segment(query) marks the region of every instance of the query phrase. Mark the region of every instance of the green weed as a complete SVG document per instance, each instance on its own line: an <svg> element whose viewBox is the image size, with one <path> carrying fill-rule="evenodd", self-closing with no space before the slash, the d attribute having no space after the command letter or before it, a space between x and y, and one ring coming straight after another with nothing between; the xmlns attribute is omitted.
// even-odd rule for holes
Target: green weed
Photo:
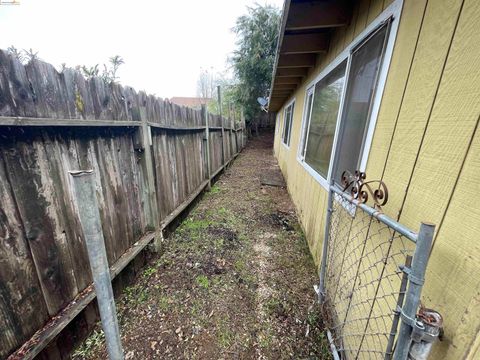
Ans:
<svg viewBox="0 0 480 360"><path fill-rule="evenodd" d="M158 305L159 309L165 312L169 309L170 301L169 303L169 298L166 296L161 296L158 301Z"/></svg>
<svg viewBox="0 0 480 360"><path fill-rule="evenodd" d="M103 330L95 330L83 343L80 347L76 349L72 355L72 359L79 358L90 358L90 352L104 342L105 336Z"/></svg>
<svg viewBox="0 0 480 360"><path fill-rule="evenodd" d="M145 277L149 277L158 271L157 270L157 269L153 267L150 267L146 268L143 272L143 276Z"/></svg>
<svg viewBox="0 0 480 360"><path fill-rule="evenodd" d="M231 346L231 345L235 339L235 334L232 330L229 324L228 319L224 318L218 321L216 326L217 330L217 338L219 343L223 348L227 348Z"/></svg>
<svg viewBox="0 0 480 360"><path fill-rule="evenodd" d="M196 277L196 281L199 286L205 289L208 289L210 284L209 279L204 275L200 275Z"/></svg>
<svg viewBox="0 0 480 360"><path fill-rule="evenodd" d="M209 194L214 195L220 193L221 191L220 187L217 185L213 185L215 186L212 186L209 192Z"/></svg>

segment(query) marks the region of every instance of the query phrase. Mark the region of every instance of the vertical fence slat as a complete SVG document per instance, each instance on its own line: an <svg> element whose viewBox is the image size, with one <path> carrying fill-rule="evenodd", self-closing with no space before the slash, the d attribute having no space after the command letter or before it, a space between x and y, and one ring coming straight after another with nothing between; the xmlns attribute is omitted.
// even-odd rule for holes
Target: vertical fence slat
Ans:
<svg viewBox="0 0 480 360"><path fill-rule="evenodd" d="M205 147L206 151L206 174L208 181L208 187L210 190L211 186L211 165L210 144L210 139L209 122L209 118L206 107L205 105L202 105L202 113L205 125L205 135L206 143Z"/></svg>
<svg viewBox="0 0 480 360"><path fill-rule="evenodd" d="M142 106L139 110L140 112L140 117L142 125L141 130L141 146L143 150L141 158L141 166L145 169L146 177L146 182L145 187L147 190L147 197L145 206L147 207L148 221L148 225L154 228L158 231L160 224L160 219L157 200L158 200L157 196L154 167L152 152L153 143L151 129L147 122L148 121L146 112L146 108ZM155 244L155 249L159 252L160 246L158 241L159 237L156 237Z"/></svg>
<svg viewBox="0 0 480 360"><path fill-rule="evenodd" d="M2 261L0 269L0 327L2 331L0 335L0 358L6 357L11 349L20 345L25 341L48 319L47 307L44 301L33 261L29 252L29 246L24 236L21 222L2 157L0 152L0 257Z"/></svg>

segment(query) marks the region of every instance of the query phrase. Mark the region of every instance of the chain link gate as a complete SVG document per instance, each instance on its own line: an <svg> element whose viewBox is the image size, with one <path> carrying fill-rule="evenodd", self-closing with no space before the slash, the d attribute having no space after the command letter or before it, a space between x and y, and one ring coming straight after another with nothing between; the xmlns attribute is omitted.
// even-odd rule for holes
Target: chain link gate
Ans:
<svg viewBox="0 0 480 360"><path fill-rule="evenodd" d="M346 171L342 176L342 190L332 182L329 193L327 217L320 276L319 299L329 317L326 321L329 339L335 359L406 359L413 335L421 336L423 324L415 318L420 302L420 295L434 231L434 225L422 223L419 233L415 233L382 213L381 208L388 200L388 190L382 181L365 181L365 174L357 171L354 176ZM370 197L373 202L373 208L366 204Z"/></svg>

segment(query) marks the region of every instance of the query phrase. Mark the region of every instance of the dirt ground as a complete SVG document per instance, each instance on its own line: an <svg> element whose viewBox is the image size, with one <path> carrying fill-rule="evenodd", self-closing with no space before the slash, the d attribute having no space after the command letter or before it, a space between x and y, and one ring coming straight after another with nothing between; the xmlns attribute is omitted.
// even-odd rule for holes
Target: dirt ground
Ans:
<svg viewBox="0 0 480 360"><path fill-rule="evenodd" d="M232 165L203 197L184 221L165 241L161 255L153 257L132 286L127 288L117 302L125 359L331 359L315 300L313 286L317 281L316 269L296 217L293 205L285 188L261 185L262 177L279 177L280 172L272 153L273 134L269 133L252 140ZM99 327L74 354L74 359L107 359L103 335Z"/></svg>

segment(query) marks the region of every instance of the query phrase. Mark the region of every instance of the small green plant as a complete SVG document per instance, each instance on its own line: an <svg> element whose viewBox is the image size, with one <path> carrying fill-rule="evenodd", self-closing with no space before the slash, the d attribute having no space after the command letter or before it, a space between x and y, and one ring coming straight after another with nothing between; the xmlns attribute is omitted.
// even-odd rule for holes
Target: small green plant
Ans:
<svg viewBox="0 0 480 360"><path fill-rule="evenodd" d="M246 266L246 265L243 259L237 259L234 264L234 267L237 272L241 272L245 270Z"/></svg>
<svg viewBox="0 0 480 360"><path fill-rule="evenodd" d="M222 238L215 238L214 240L215 248L218 249L222 248L224 244L224 239Z"/></svg>
<svg viewBox="0 0 480 360"><path fill-rule="evenodd" d="M311 326L317 326L319 321L319 313L316 311L309 311L307 317L307 323Z"/></svg>
<svg viewBox="0 0 480 360"><path fill-rule="evenodd" d="M265 307L267 312L269 316L276 314L281 306L279 299L272 297L271 296L265 304Z"/></svg>
<svg viewBox="0 0 480 360"><path fill-rule="evenodd" d="M136 286L130 286L125 288L123 292L124 296L124 301L123 299L124 304L129 305L137 305L142 303L146 301L149 297L147 289L143 288L138 285L134 285Z"/></svg>
<svg viewBox="0 0 480 360"><path fill-rule="evenodd" d="M137 291L136 286L127 286L123 291L124 297L124 301L125 303L129 303L133 301L135 297L136 289Z"/></svg>
<svg viewBox="0 0 480 360"><path fill-rule="evenodd" d="M213 185L215 186L212 186L209 192L209 194L213 195L216 194L220 193L221 191L220 187L217 185Z"/></svg>
<svg viewBox="0 0 480 360"><path fill-rule="evenodd" d="M200 275L196 277L196 281L199 286L205 289L209 289L208 288L210 284L208 277L207 277L204 275Z"/></svg>
<svg viewBox="0 0 480 360"><path fill-rule="evenodd" d="M169 298L166 296L161 296L158 301L158 305L159 309L165 312L169 309L170 301L169 303Z"/></svg>
<svg viewBox="0 0 480 360"><path fill-rule="evenodd" d="M142 289L138 295L138 297L137 299L139 304L143 303L148 300L148 293L146 289Z"/></svg>
<svg viewBox="0 0 480 360"><path fill-rule="evenodd" d="M272 336L270 327L267 327L264 332L263 330L259 336L259 344L261 348L266 349L270 347L273 340L273 336Z"/></svg>
<svg viewBox="0 0 480 360"><path fill-rule="evenodd" d="M235 334L232 330L229 322L227 317L222 317L222 318L218 320L216 325L217 333L217 338L219 343L223 348L227 348L231 346L231 345L235 339Z"/></svg>
<svg viewBox="0 0 480 360"><path fill-rule="evenodd" d="M145 277L149 277L153 275L153 274L157 272L157 269L153 267L150 267L146 268L143 272L143 276Z"/></svg>
<svg viewBox="0 0 480 360"><path fill-rule="evenodd" d="M84 358L88 358L91 356L89 356L91 351L98 346L103 343L105 336L103 330L95 330L85 341L80 347L75 350L72 356L73 359L78 358L82 359Z"/></svg>
<svg viewBox="0 0 480 360"><path fill-rule="evenodd" d="M199 219L195 220L194 219L189 217L185 220L181 226L181 230L192 231L190 232L195 231L202 230L208 227L211 223L211 221L203 219Z"/></svg>

